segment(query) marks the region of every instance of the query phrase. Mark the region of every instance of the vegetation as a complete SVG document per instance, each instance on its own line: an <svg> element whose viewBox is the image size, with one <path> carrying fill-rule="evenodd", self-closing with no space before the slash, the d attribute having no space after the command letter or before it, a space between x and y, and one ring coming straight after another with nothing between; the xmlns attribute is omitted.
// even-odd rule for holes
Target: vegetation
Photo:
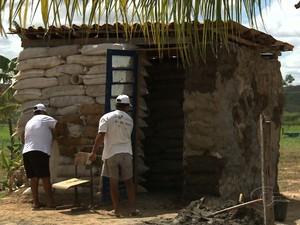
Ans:
<svg viewBox="0 0 300 225"><path fill-rule="evenodd" d="M16 145L12 135L13 133L13 124L16 124L16 119L20 116L16 109L20 106L14 101L13 94L14 90L12 88L13 81L13 77L16 72L15 70L16 62L16 58L11 60L10 60L3 56L0 56L0 123L0 164L0 190L7 187L11 192L16 185L14 172L21 166L22 159L21 150L21 146L18 142Z"/></svg>
<svg viewBox="0 0 300 225"><path fill-rule="evenodd" d="M286 86L284 89L285 101L285 105L284 107L286 112L293 113L300 113L300 86Z"/></svg>
<svg viewBox="0 0 300 225"><path fill-rule="evenodd" d="M292 85L293 81L295 81L295 79L291 74L287 74L289 75L286 75L285 79L283 81L283 86L288 86Z"/></svg>
<svg viewBox="0 0 300 225"><path fill-rule="evenodd" d="M300 182L299 177L300 169L299 165L300 161L300 136L294 137L290 137L284 134L282 134L280 145L280 155L279 166L278 181L281 192L289 191L290 192L298 192L300 187ZM296 126L284 126L284 129L291 132L300 133L300 125Z"/></svg>

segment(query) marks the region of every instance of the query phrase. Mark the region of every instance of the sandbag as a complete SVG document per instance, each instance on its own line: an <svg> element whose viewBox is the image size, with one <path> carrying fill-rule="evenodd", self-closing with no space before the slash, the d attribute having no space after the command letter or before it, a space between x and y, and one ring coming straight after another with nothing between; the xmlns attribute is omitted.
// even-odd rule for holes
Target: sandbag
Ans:
<svg viewBox="0 0 300 225"><path fill-rule="evenodd" d="M25 79L29 78L40 77L44 77L45 71L44 69L30 69L28 70L20 71L13 77L17 80Z"/></svg>
<svg viewBox="0 0 300 225"><path fill-rule="evenodd" d="M65 96L80 95L84 95L85 93L85 86L81 85L66 85L62 86L56 86L42 89L42 96L45 100L46 99L58 96Z"/></svg>
<svg viewBox="0 0 300 225"><path fill-rule="evenodd" d="M54 77L52 78L39 77L41 78L31 78L19 80L13 85L14 90L15 89L28 89L39 88L43 88L55 86L59 85L59 82L57 78Z"/></svg>
<svg viewBox="0 0 300 225"><path fill-rule="evenodd" d="M41 96L41 89L25 89L21 90L16 90L14 93L13 97L19 102L26 102L26 101L39 99Z"/></svg>
<svg viewBox="0 0 300 225"><path fill-rule="evenodd" d="M71 80L69 79L71 79L71 75L65 74L61 74L63 73L59 74L57 78L58 78L59 82L59 85L67 85L71 84Z"/></svg>
<svg viewBox="0 0 300 225"><path fill-rule="evenodd" d="M78 64L86 66L93 66L97 64L102 64L106 63L106 56L95 56L77 55L71 55L66 58L68 64Z"/></svg>
<svg viewBox="0 0 300 225"><path fill-rule="evenodd" d="M149 92L147 88L142 86L139 87L139 92L140 96L144 96L149 94Z"/></svg>
<svg viewBox="0 0 300 225"><path fill-rule="evenodd" d="M80 108L80 105L76 104L74 105L68 106L60 108L57 109L57 115L68 115L78 113Z"/></svg>
<svg viewBox="0 0 300 225"><path fill-rule="evenodd" d="M146 101L145 102L144 98L140 97L139 100L139 109L141 109L143 111L147 111L148 109L148 107Z"/></svg>
<svg viewBox="0 0 300 225"><path fill-rule="evenodd" d="M83 81L84 84L87 85L104 84L106 83L106 74L95 74L93 75L86 75L82 77Z"/></svg>
<svg viewBox="0 0 300 225"><path fill-rule="evenodd" d="M143 65L141 68L140 66L140 71L139 71L142 76L145 77L149 77L149 75L146 69L145 67L144 69Z"/></svg>
<svg viewBox="0 0 300 225"><path fill-rule="evenodd" d="M105 96L106 90L106 85L90 85L86 87L86 95L94 97L103 96Z"/></svg>
<svg viewBox="0 0 300 225"><path fill-rule="evenodd" d="M62 115L57 117L57 118L60 122L65 123L78 124L82 123L82 119L81 121L80 116L79 114L70 114L66 115Z"/></svg>
<svg viewBox="0 0 300 225"><path fill-rule="evenodd" d="M138 116L142 118L145 118L149 116L149 115L146 111L139 109L138 110Z"/></svg>
<svg viewBox="0 0 300 225"><path fill-rule="evenodd" d="M103 44L87 45L83 46L80 50L81 54L86 55L107 55L107 50L109 49L126 50L124 49L129 50L136 49L137 47L133 45L126 44L110 43L101 43Z"/></svg>
<svg viewBox="0 0 300 225"><path fill-rule="evenodd" d="M90 115L82 116L80 117L83 122L85 126L88 125L96 126L97 128L99 121L100 117L104 114L100 114L98 115Z"/></svg>
<svg viewBox="0 0 300 225"><path fill-rule="evenodd" d="M69 137L80 137L83 129L82 125L78 124L67 124L67 128L69 133Z"/></svg>
<svg viewBox="0 0 300 225"><path fill-rule="evenodd" d="M20 111L25 111L30 109L34 109L33 108L36 104L41 103L45 105L45 106L49 106L49 100L45 99L46 100L33 100L22 103L19 109L17 110Z"/></svg>
<svg viewBox="0 0 300 225"><path fill-rule="evenodd" d="M49 47L29 47L20 52L18 57L18 61L20 61L28 59L36 58L47 57L48 55L48 51Z"/></svg>
<svg viewBox="0 0 300 225"><path fill-rule="evenodd" d="M50 47L49 50L48 55L51 56L61 56L59 57L64 58L70 55L74 55L79 53L80 46L78 45L63 45L65 46Z"/></svg>
<svg viewBox="0 0 300 225"><path fill-rule="evenodd" d="M96 97L96 102L99 104L103 104L104 106L105 102L105 96L100 96Z"/></svg>
<svg viewBox="0 0 300 225"><path fill-rule="evenodd" d="M87 69L83 66L78 64L63 64L50 69L47 69L45 72L45 76L48 77L56 77L60 75L61 74L67 74L71 75L76 74L84 74L86 70Z"/></svg>
<svg viewBox="0 0 300 225"><path fill-rule="evenodd" d="M143 158L145 158L145 155L144 151L141 146L138 146L137 149L137 155Z"/></svg>
<svg viewBox="0 0 300 225"><path fill-rule="evenodd" d="M107 64L99 64L101 65L97 65L90 67L86 73L87 74L100 74L98 73L102 74L106 74L107 68L106 70Z"/></svg>
<svg viewBox="0 0 300 225"><path fill-rule="evenodd" d="M65 45L67 46L48 47L29 47L20 52L18 57L18 61L27 60L25 59L39 58L53 56L61 56L62 58L67 56L69 55L73 55L79 53L79 45Z"/></svg>
<svg viewBox="0 0 300 225"><path fill-rule="evenodd" d="M66 164L72 164L74 163L74 159L72 157L64 156L60 155L57 159L57 165Z"/></svg>
<svg viewBox="0 0 300 225"><path fill-rule="evenodd" d="M57 176L60 177L70 177L70 178L75 176L75 168L73 164L59 164L57 170ZM85 166L78 166L77 169L77 175L81 177L90 177L90 170L85 168ZM96 173L96 168L95 171Z"/></svg>
<svg viewBox="0 0 300 225"><path fill-rule="evenodd" d="M93 97L87 96L57 96L59 97L54 97L50 98L50 105L51 107L55 107L60 108L58 107L63 107L71 105L78 104L86 105L95 103L95 99Z"/></svg>
<svg viewBox="0 0 300 225"><path fill-rule="evenodd" d="M140 175L144 173L149 170L149 167L146 166L143 159L140 157L139 156L137 161L138 161L137 169L138 167L138 174Z"/></svg>
<svg viewBox="0 0 300 225"><path fill-rule="evenodd" d="M92 104L90 105L82 105L80 111L80 115L99 115L104 113L104 108L106 107L102 104Z"/></svg>
<svg viewBox="0 0 300 225"><path fill-rule="evenodd" d="M140 193L148 193L148 190L141 185L139 183L137 186L137 192Z"/></svg>
<svg viewBox="0 0 300 225"><path fill-rule="evenodd" d="M65 62L64 60L57 56L53 56L51 57L37 58L22 60L24 61L19 61L16 66L16 70L20 71L38 68L43 69L47 69L52 68L59 65L63 64Z"/></svg>
<svg viewBox="0 0 300 225"><path fill-rule="evenodd" d="M92 139L96 137L98 132L98 123L97 123L93 125L86 125L82 133L82 137L88 138L92 138Z"/></svg>
<svg viewBox="0 0 300 225"><path fill-rule="evenodd" d="M144 127L148 127L147 123L141 118L138 118L138 126L142 128Z"/></svg>
<svg viewBox="0 0 300 225"><path fill-rule="evenodd" d="M136 134L138 139L141 140L145 139L145 135L143 131L139 126L136 130Z"/></svg>

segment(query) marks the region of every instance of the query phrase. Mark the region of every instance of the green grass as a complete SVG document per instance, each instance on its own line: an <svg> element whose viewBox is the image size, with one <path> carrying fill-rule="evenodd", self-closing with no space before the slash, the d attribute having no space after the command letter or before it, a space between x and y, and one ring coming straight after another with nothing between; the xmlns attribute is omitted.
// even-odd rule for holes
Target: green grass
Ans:
<svg viewBox="0 0 300 225"><path fill-rule="evenodd" d="M281 192L287 191L294 192L299 191L300 187L300 175L299 177L300 171L300 136L296 137L289 137L283 133L280 142L280 156L278 168L279 168L278 177L278 182ZM287 125L282 127L285 133L290 132L295 132L300 133L300 125Z"/></svg>
<svg viewBox="0 0 300 225"><path fill-rule="evenodd" d="M3 150L7 150L8 153L7 146L10 145L10 137L8 124L0 124L0 149ZM3 168L0 167L0 182L2 182L6 180L7 173L6 172Z"/></svg>
<svg viewBox="0 0 300 225"><path fill-rule="evenodd" d="M10 137L8 124L0 124L0 138L1 136L0 143L0 149L2 149L6 148L7 145L10 145Z"/></svg>

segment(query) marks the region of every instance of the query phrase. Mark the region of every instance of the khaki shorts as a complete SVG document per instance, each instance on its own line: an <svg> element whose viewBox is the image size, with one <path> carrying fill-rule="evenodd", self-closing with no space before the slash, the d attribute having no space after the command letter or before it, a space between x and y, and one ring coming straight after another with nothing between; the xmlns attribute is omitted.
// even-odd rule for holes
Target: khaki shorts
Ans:
<svg viewBox="0 0 300 225"><path fill-rule="evenodd" d="M108 159L104 160L103 166L102 169L102 176L108 177L121 180L122 181L127 180L133 177L133 161L132 163L133 156L128 153L120 153L115 155Z"/></svg>

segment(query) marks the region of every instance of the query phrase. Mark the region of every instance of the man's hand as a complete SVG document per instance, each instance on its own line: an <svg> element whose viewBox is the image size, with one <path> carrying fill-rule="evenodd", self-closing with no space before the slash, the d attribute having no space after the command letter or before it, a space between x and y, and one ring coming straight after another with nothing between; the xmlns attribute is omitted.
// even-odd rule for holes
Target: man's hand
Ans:
<svg viewBox="0 0 300 225"><path fill-rule="evenodd" d="M91 152L88 157L88 158L90 161L94 161L96 158L96 153L95 152Z"/></svg>

